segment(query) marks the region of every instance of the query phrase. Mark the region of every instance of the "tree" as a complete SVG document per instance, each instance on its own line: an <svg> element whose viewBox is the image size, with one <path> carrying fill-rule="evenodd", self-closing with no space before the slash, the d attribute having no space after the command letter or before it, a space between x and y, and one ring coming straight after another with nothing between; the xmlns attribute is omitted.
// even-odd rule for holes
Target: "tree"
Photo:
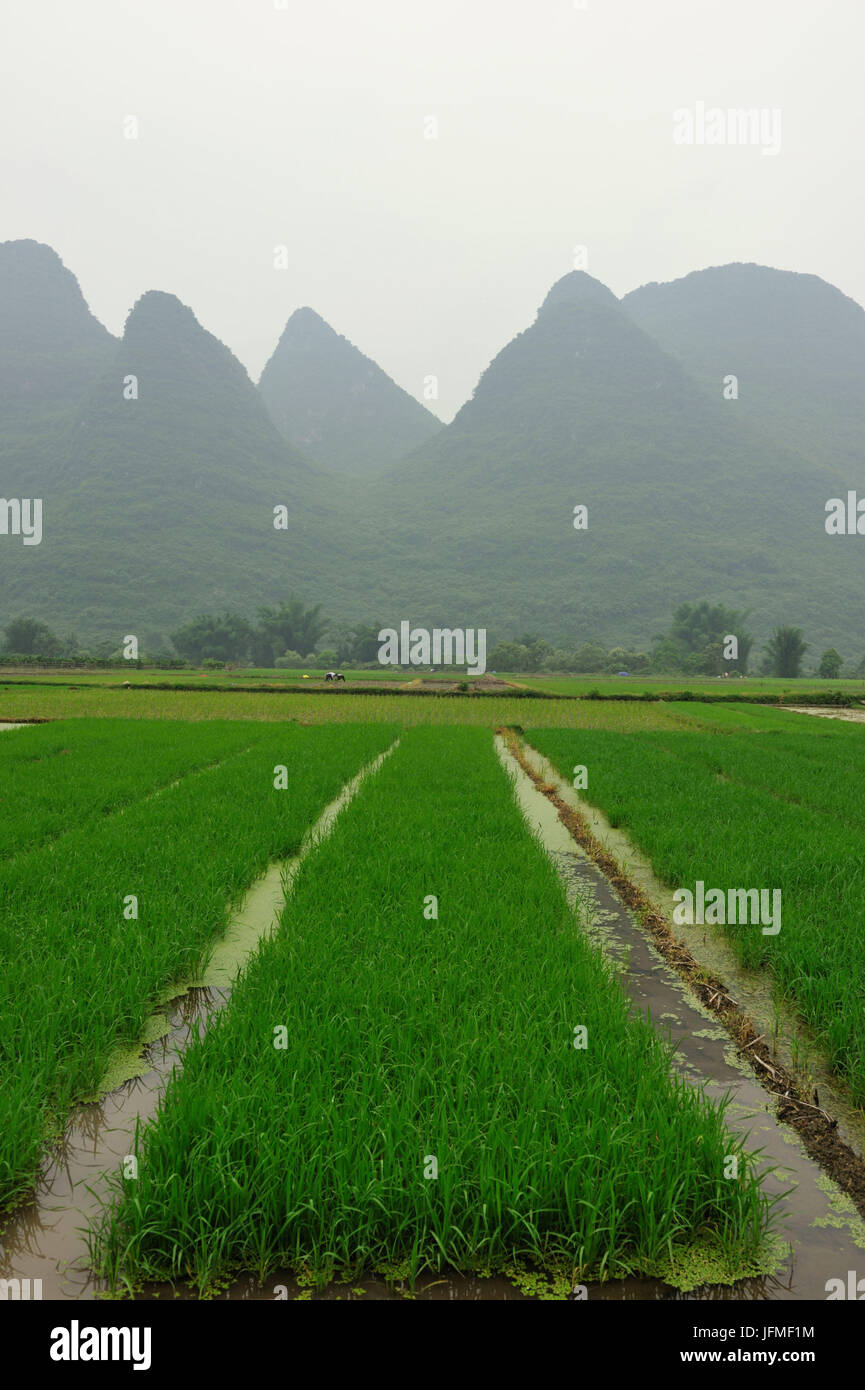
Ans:
<svg viewBox="0 0 865 1390"><path fill-rule="evenodd" d="M596 643L585 642L574 653L571 663L571 669L577 673L598 673L603 670L608 660L607 649Z"/></svg>
<svg viewBox="0 0 865 1390"><path fill-rule="evenodd" d="M626 670L631 674L646 670L649 665L649 657L644 653L635 652L621 647L614 647L609 651L604 669L606 673L614 673L620 670Z"/></svg>
<svg viewBox="0 0 865 1390"><path fill-rule="evenodd" d="M840 675L842 664L842 658L835 648L828 648L821 656L818 673L820 677L831 679L837 679Z"/></svg>
<svg viewBox="0 0 865 1390"><path fill-rule="evenodd" d="M335 665L358 665L377 661L380 645L378 634L381 629L381 624L375 623L371 625L359 624L352 626L341 624L329 633L335 641L336 649Z"/></svg>
<svg viewBox="0 0 865 1390"><path fill-rule="evenodd" d="M248 655L252 634L249 623L237 613L226 612L221 615L201 615L192 622L170 636L177 651L189 660L195 662L207 660L234 661L242 660Z"/></svg>
<svg viewBox="0 0 865 1390"><path fill-rule="evenodd" d="M140 634L140 649L145 659L149 661L153 659L156 654L167 654L170 649L170 637L160 629L145 627Z"/></svg>
<svg viewBox="0 0 865 1390"><path fill-rule="evenodd" d="M4 629L5 641L5 650L14 655L33 655L45 657L60 656L63 652L63 643L45 623L33 618L20 617L11 621Z"/></svg>
<svg viewBox="0 0 865 1390"><path fill-rule="evenodd" d="M655 672L663 674L679 673L683 670L684 655L681 646L672 640L668 635L658 635L652 638L653 651L651 658L651 669Z"/></svg>
<svg viewBox="0 0 865 1390"><path fill-rule="evenodd" d="M614 673L624 669L628 669L626 661L627 655L626 649L620 646L615 646L608 651L606 661L603 669L607 673Z"/></svg>
<svg viewBox="0 0 865 1390"><path fill-rule="evenodd" d="M101 660L111 660L116 656L118 651L117 644L115 640L105 638L97 641L91 645L90 654L94 659Z"/></svg>
<svg viewBox="0 0 865 1390"><path fill-rule="evenodd" d="M258 624L253 633L252 640L253 659L258 665L272 666L276 658L288 649L309 653L313 652L329 626L328 620L321 617L321 604L307 609L301 599L291 596L276 608L260 607L258 611Z"/></svg>
<svg viewBox="0 0 865 1390"><path fill-rule="evenodd" d="M708 644L701 655L701 665L703 673L707 675L719 676L728 664L723 657L723 644L719 641L713 641Z"/></svg>
<svg viewBox="0 0 865 1390"><path fill-rule="evenodd" d="M800 673L801 663L808 644L804 642L802 630L794 627L776 628L766 647L768 669L771 674L782 677L798 677Z"/></svg>
<svg viewBox="0 0 865 1390"><path fill-rule="evenodd" d="M671 659L677 650L680 656L680 668L692 673L718 674L720 670L736 670L745 675L754 638L743 628L750 611L730 610L721 604L712 606L705 600L695 604L682 604L674 612L670 633L653 641L663 644L665 662L670 670ZM729 637L736 637L737 657L727 657L723 655Z"/></svg>
<svg viewBox="0 0 865 1390"><path fill-rule="evenodd" d="M529 648L522 643L510 642L499 642L490 651L487 658L487 665L492 671L519 672L532 669L534 664L531 659Z"/></svg>
<svg viewBox="0 0 865 1390"><path fill-rule="evenodd" d="M563 649L559 648L555 648L550 650L547 654L544 664L545 669L551 671L568 671L572 669L572 655Z"/></svg>
<svg viewBox="0 0 865 1390"><path fill-rule="evenodd" d="M516 645L526 648L527 654L527 665L521 669L530 670L541 670L548 655L551 650L550 646L545 640L534 634L525 634L518 639Z"/></svg>

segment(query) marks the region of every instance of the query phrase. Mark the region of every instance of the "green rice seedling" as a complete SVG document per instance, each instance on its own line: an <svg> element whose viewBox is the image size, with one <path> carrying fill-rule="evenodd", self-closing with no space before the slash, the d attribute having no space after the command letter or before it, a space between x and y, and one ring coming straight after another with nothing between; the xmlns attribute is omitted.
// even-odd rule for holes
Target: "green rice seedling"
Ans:
<svg viewBox="0 0 865 1390"><path fill-rule="evenodd" d="M865 1103L865 935L861 928L865 881L861 834L865 825L865 740L857 727L784 715L779 725L747 733L666 731L616 735L602 730L566 731L533 729L526 736L566 777L576 762L588 766L588 788L581 794L618 824L651 861L659 878L670 887L694 889L696 882L724 890L757 888L781 892L781 922L777 934L764 934L760 924L730 923L711 928L728 935L743 965L764 969L784 997L793 1002L833 1066L844 1076L857 1102Z"/></svg>
<svg viewBox="0 0 865 1390"><path fill-rule="evenodd" d="M741 786L755 788L789 804L821 811L841 823L857 822L865 828L865 744L861 730L850 724L816 719L806 724L799 715L800 723L793 729L764 730L759 740L735 730L723 739L710 739L697 735L673 738L664 744L669 752L693 765L714 769L724 779Z"/></svg>
<svg viewBox="0 0 865 1390"><path fill-rule="evenodd" d="M613 970L582 931L551 861L526 826L488 732L474 729L413 728L343 814L332 836L304 859L278 933L263 943L203 1041L193 1042L169 1084L156 1119L141 1135L138 1180L119 1183L119 1203L94 1238L98 1266L133 1278L190 1278L202 1286L238 1267L260 1274L285 1265L320 1280L367 1270L492 1269L519 1262L598 1274L660 1269L673 1253L709 1240L735 1260L758 1247L769 1211L750 1158L724 1128L723 1113L671 1072L669 1048L652 1028L631 1013ZM725 1154L740 1156L740 1180L724 1179Z"/></svg>
<svg viewBox="0 0 865 1390"><path fill-rule="evenodd" d="M248 747L238 752L235 731L222 731L233 754L125 807L123 812L88 821L50 843L0 862L0 1204L11 1201L31 1185L47 1138L59 1130L71 1101L95 1091L113 1047L136 1043L159 997L195 977L246 888L274 861L296 852L307 830L348 779L395 738L395 729L385 726L301 729L295 725L241 727ZM190 731L182 724L173 734L182 743ZM141 778L152 788L145 760ZM77 730L63 734L73 747Z"/></svg>
<svg viewBox="0 0 865 1390"><path fill-rule="evenodd" d="M160 790L175 779L222 761L251 746L260 735L247 726L222 721L193 725L111 719L97 722L61 721L4 732L0 740L0 804L3 814L2 859L53 840L66 831L115 812Z"/></svg>

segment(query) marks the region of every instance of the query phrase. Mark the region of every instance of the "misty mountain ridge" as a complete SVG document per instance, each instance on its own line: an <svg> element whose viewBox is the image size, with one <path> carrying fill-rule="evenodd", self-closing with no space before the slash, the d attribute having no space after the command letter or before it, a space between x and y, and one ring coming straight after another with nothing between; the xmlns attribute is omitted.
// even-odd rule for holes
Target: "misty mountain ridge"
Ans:
<svg viewBox="0 0 865 1390"><path fill-rule="evenodd" d="M343 547L360 528L335 510L326 477L279 436L248 373L228 348L200 325L191 310L172 294L149 290L132 307L121 342L116 341L67 426L44 496L44 539L24 554L11 537L0 538L0 572L5 611L39 610L60 626L86 634L108 633L118 625L166 638L179 621L196 611L262 604L292 587L319 562L323 534ZM275 529L275 509L285 508L286 525ZM348 601L348 578L342 592L334 585L334 599Z"/></svg>
<svg viewBox="0 0 865 1390"><path fill-rule="evenodd" d="M856 464L861 458L865 408L865 314L859 305L817 276L740 263L698 271L669 284L648 284L626 295L622 302L634 319L711 390L720 390L724 375L737 376L741 412L798 449L809 448L817 465Z"/></svg>
<svg viewBox="0 0 865 1390"><path fill-rule="evenodd" d="M500 351L449 428L369 491L372 500L395 517L395 546L406 540L395 566L410 576L405 593L414 614L425 593L440 587L439 567L467 610L500 613L509 632L525 627L548 632L552 613L563 631L645 646L678 601L716 594L735 607L753 607L758 632L788 617L807 624L829 623L827 595L814 594L809 585L835 583L838 556L822 528L826 489L807 459L759 432L719 392L709 392L631 318L622 302L590 276L575 270L552 287L533 324ZM858 566L849 551L843 561L845 595L859 613ZM436 515L438 544L424 548L418 519ZM589 527L575 534L571 518L576 505L588 506Z"/></svg>
<svg viewBox="0 0 865 1390"><path fill-rule="evenodd" d="M586 272L572 271L552 286L532 323L497 354L450 425L444 427L411 398L410 445L377 476L402 395L391 380L308 308L292 315L257 389L238 360L174 296L151 290L136 302L119 343L91 317L75 280L54 253L28 242L0 246L0 303L14 306L0 333L19 388L3 400L4 496L45 495L44 542L25 551L15 537L0 536L1 622L26 611L85 637L123 631L167 633L200 611L230 608L247 611L296 591L337 619L488 628L491 641L531 628L566 646L588 639L647 647L678 603L704 598L753 611L750 625L760 641L776 623L796 622L812 642L858 655L865 642L860 560L854 538L827 536L822 522L826 500L857 484L850 453L857 420L856 384L865 372L865 313L819 278L746 265L716 268L618 297ZM62 411L20 402L21 383L37 375L53 350L55 371L74 358ZM724 399L721 379L739 366L740 399ZM817 354L831 369L812 371L810 392L799 391L800 376ZM333 477L357 437L356 476ZM297 419L278 430L272 415L296 399ZM574 529L576 506L588 508L587 529ZM272 525L278 504L287 508L286 529ZM318 449L291 443L318 431ZM67 325L51 345L53 322Z"/></svg>
<svg viewBox="0 0 865 1390"><path fill-rule="evenodd" d="M94 379L109 361L118 342L90 312L77 281L52 248L30 239L0 243L0 480L4 496L46 491L62 462L65 436Z"/></svg>

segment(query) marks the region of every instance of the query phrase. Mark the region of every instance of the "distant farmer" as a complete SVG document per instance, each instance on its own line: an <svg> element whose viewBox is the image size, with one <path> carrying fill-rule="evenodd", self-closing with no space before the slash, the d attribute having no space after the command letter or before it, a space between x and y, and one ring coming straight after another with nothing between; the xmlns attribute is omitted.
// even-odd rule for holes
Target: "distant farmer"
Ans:
<svg viewBox="0 0 865 1390"><path fill-rule="evenodd" d="M341 681L345 682L344 674L337 672L327 672L325 677L326 681Z"/></svg>

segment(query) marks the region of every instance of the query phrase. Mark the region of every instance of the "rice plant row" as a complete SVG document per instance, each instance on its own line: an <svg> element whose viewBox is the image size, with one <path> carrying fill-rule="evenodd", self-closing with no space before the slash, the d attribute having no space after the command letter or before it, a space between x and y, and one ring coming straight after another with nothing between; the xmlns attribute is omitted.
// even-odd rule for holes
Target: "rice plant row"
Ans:
<svg viewBox="0 0 865 1390"><path fill-rule="evenodd" d="M188 726L111 718L100 723L61 721L4 732L0 740L0 805L3 829L0 857L5 858L45 843L86 821L95 821L149 795L178 777L226 758L257 742L260 734L256 726L222 721Z"/></svg>
<svg viewBox="0 0 865 1390"><path fill-rule="evenodd" d="M205 1038L192 1044L141 1141L138 1178L125 1184L96 1242L101 1269L134 1281L147 1277L188 1278L203 1285L237 1267L265 1274L285 1265L323 1280L341 1271L497 1268L511 1260L580 1272L648 1270L696 1240L709 1241L733 1257L755 1250L767 1209L751 1164L711 1103L671 1074L667 1045L630 1008L603 957L587 942L548 856L527 829L488 730L420 728L404 732L400 745L344 812L332 836L305 859L277 933L259 949ZM739 1156L739 1180L725 1178L725 1154Z"/></svg>
<svg viewBox="0 0 865 1390"><path fill-rule="evenodd" d="M58 1129L71 1101L97 1088L112 1047L136 1042L159 994L196 974L226 922L229 909L271 861L295 852L316 816L360 767L391 742L396 731L382 726L313 730L265 725L241 730L251 747L127 807L123 814L88 820L50 845L23 852L0 867L0 1205L29 1188L47 1137ZM153 770L146 740L139 747L142 786L153 786ZM171 735L190 750L204 747L185 725L177 725ZM77 745L78 728L66 729L68 747ZM156 765L165 774L164 749L157 748ZM222 731L227 746L236 746L235 735ZM81 725L84 747L90 747L89 730Z"/></svg>
<svg viewBox="0 0 865 1390"><path fill-rule="evenodd" d="M570 781L577 766L586 767L588 784L582 793L647 854L661 880L673 888L738 889L780 891L780 924L776 935L751 922L717 925L731 940L743 964L765 969L812 1027L834 1066L844 1074L857 1101L865 1103L865 934L862 929L865 871L862 854L864 748L861 730L845 726L816 730L803 725L797 734L766 733L743 736L677 733L613 735L604 731L531 730L526 736Z"/></svg>
<svg viewBox="0 0 865 1390"><path fill-rule="evenodd" d="M738 729L723 737L707 737L703 732L676 733L671 737L648 735L649 741L686 764L711 771L716 777L764 791L778 799L820 811L843 822L865 824L865 739L860 728L848 723L813 719L806 723L800 715L800 723L791 729L778 728L757 738Z"/></svg>

